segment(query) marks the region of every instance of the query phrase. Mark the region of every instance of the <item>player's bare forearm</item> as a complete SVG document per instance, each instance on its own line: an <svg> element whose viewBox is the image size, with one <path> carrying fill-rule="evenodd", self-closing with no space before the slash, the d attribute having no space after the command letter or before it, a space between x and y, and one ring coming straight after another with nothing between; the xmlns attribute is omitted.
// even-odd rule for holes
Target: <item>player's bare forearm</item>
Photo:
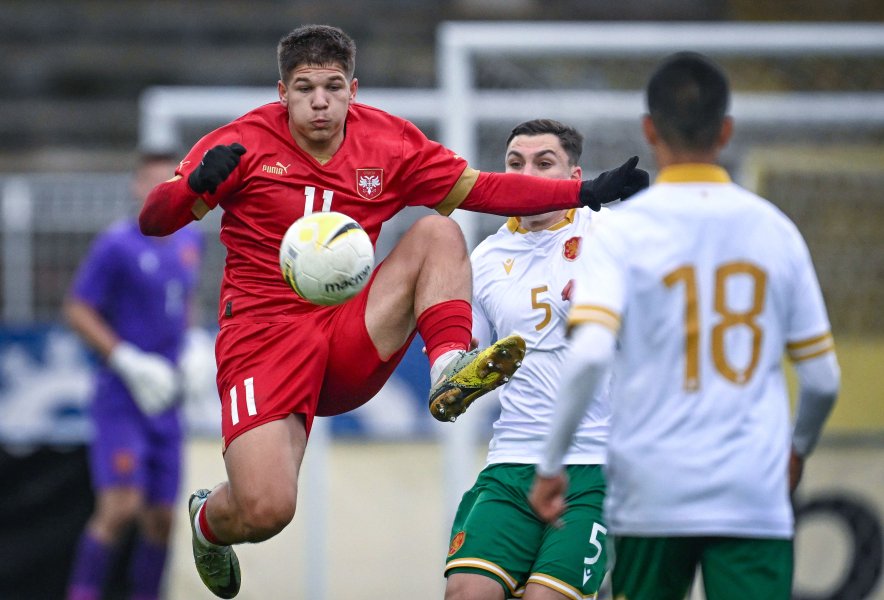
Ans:
<svg viewBox="0 0 884 600"><path fill-rule="evenodd" d="M98 352L105 360L120 340L116 333L102 316L90 305L76 298L68 297L64 301L62 310L65 318L70 326L87 344Z"/></svg>
<svg viewBox="0 0 884 600"><path fill-rule="evenodd" d="M804 466L804 458L797 454L793 446L790 453L789 468L789 488L791 493L794 493L802 478Z"/></svg>
<svg viewBox="0 0 884 600"><path fill-rule="evenodd" d="M194 192L189 189L185 181L180 176L156 186L149 194L143 206L139 216L139 226L142 233L149 236L166 236L180 229L195 219L194 207L200 199Z"/></svg>
<svg viewBox="0 0 884 600"><path fill-rule="evenodd" d="M529 502L538 517L543 521L551 524L556 523L566 507L564 496L568 488L568 478L563 472L549 477L537 474L529 494Z"/></svg>

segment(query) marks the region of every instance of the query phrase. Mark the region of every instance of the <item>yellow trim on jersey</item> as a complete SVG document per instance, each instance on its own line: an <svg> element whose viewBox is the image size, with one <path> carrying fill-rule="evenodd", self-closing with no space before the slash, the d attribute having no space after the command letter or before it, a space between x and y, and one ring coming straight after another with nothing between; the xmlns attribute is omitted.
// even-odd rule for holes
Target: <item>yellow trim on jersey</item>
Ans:
<svg viewBox="0 0 884 600"><path fill-rule="evenodd" d="M461 174L450 191L446 196L439 204L435 206L435 210L441 214L447 216L451 214L464 200L476 183L480 172L468 166L467 166Z"/></svg>
<svg viewBox="0 0 884 600"><path fill-rule="evenodd" d="M614 311L605 307L594 305L575 305L571 308L568 318L567 326L569 330L576 325L588 323L597 323L609 329L616 334L619 332L621 321L620 315Z"/></svg>
<svg viewBox="0 0 884 600"><path fill-rule="evenodd" d="M583 595L581 591L561 580L545 574L537 573L532 573L529 577L526 585L532 583L544 586L553 590L564 596L573 600L594 600L598 597L597 593L587 595ZM517 594L516 597L522 597Z"/></svg>
<svg viewBox="0 0 884 600"><path fill-rule="evenodd" d="M191 211L194 216L196 220L201 220L211 209L202 197L198 197L192 206Z"/></svg>
<svg viewBox="0 0 884 600"><path fill-rule="evenodd" d="M197 221L201 220L211 209L202 197L197 197L197 198L192 205L191 212ZM165 182L167 183L175 182L184 178L182 176L177 174Z"/></svg>
<svg viewBox="0 0 884 600"><path fill-rule="evenodd" d="M478 558L459 558L447 562L444 571L446 572L455 568L473 568L487 571L499 577L507 586L511 594L516 593L517 580L511 576L508 572L498 565L494 563Z"/></svg>
<svg viewBox="0 0 884 600"><path fill-rule="evenodd" d="M551 232L565 227L574 222L576 211L576 207L568 210L563 219L547 228L544 229ZM528 233L529 231L521 226L521 217L510 217L505 224L511 233Z"/></svg>
<svg viewBox="0 0 884 600"><path fill-rule="evenodd" d="M702 163L686 163L668 166L662 169L658 174L654 184L665 183L699 183L703 182L718 183L730 183L731 179L727 171L718 165Z"/></svg>
<svg viewBox="0 0 884 600"><path fill-rule="evenodd" d="M825 333L808 339L787 343L786 349L790 358L793 362L799 362L817 357L835 350L833 337L829 331Z"/></svg>

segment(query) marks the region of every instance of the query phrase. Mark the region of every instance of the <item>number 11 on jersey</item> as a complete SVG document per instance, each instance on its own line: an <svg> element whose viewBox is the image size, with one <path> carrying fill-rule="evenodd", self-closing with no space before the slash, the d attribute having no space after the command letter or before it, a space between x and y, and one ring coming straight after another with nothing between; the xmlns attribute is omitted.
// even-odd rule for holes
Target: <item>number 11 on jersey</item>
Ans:
<svg viewBox="0 0 884 600"><path fill-rule="evenodd" d="M306 186L304 190L305 196L304 216L314 213L314 201L316 194L316 188L312 186ZM322 190L322 206L320 210L322 212L330 212L334 193L333 190Z"/></svg>

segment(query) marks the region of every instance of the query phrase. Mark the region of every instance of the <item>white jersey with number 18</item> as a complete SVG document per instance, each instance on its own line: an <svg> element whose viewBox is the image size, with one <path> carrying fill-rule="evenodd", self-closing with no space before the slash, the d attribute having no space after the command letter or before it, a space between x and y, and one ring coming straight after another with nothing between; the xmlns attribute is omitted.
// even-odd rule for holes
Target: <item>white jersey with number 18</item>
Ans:
<svg viewBox="0 0 884 600"><path fill-rule="evenodd" d="M595 321L620 333L611 397L612 425L609 449L608 519L614 533L639 536L694 535L787 538L794 532L787 477L790 436L789 402L781 362L786 350L794 361L811 358L834 349L823 299L806 244L794 224L769 202L732 183L724 169L710 165L681 165L662 170L654 186L627 202L598 231L585 250L594 260L583 261L569 322L573 325Z"/></svg>

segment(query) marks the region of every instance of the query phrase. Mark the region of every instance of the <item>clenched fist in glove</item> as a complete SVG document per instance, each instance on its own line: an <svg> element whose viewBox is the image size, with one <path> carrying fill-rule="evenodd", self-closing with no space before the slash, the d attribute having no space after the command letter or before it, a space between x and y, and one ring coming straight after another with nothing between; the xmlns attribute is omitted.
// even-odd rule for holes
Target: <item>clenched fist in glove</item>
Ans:
<svg viewBox="0 0 884 600"><path fill-rule="evenodd" d="M217 145L206 152L199 166L188 176L188 184L193 191L199 194L206 192L214 193L219 185L224 181L237 166L242 155L246 152L246 148L238 143L234 143L230 145Z"/></svg>
<svg viewBox="0 0 884 600"><path fill-rule="evenodd" d="M147 415L155 415L171 407L175 400L179 389L179 382L176 368L169 360L159 354L145 352L126 342L121 342L115 346L108 358L108 365L123 381L141 411Z"/></svg>
<svg viewBox="0 0 884 600"><path fill-rule="evenodd" d="M639 158L635 155L618 168L603 172L595 179L582 181L579 196L580 205L588 206L594 211L599 211L602 205L621 199L625 199L634 194L648 187L650 179L647 171L636 168Z"/></svg>

